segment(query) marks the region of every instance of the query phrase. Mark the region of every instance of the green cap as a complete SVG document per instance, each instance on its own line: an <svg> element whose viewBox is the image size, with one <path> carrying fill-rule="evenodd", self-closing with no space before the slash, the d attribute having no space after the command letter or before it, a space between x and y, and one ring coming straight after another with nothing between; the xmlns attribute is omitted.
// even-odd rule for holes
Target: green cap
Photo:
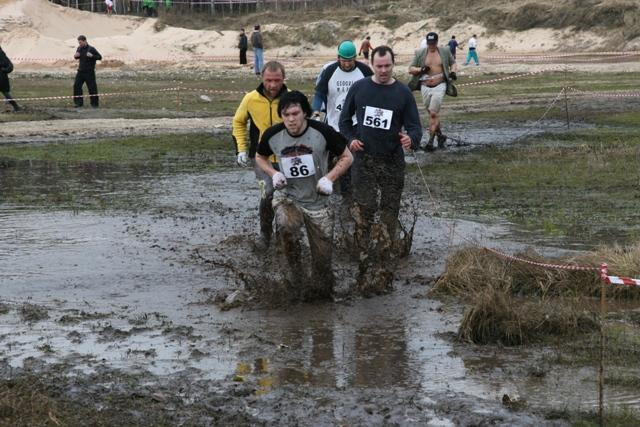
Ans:
<svg viewBox="0 0 640 427"><path fill-rule="evenodd" d="M338 56L345 59L352 59L357 56L355 44L350 40L346 40L341 42L338 48Z"/></svg>

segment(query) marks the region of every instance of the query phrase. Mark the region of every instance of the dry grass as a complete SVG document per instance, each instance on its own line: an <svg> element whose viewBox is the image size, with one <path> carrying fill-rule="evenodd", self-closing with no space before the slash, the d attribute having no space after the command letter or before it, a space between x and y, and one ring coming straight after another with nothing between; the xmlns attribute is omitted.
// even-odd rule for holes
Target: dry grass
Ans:
<svg viewBox="0 0 640 427"><path fill-rule="evenodd" d="M464 340L479 343L501 343L507 345L518 345L555 335L568 336L592 331L596 325L592 299L600 293L600 280L596 272L546 269L505 259L483 249L474 246L457 251L449 260L446 269L431 291L436 296L453 296L472 306L466 312L459 328L459 337ZM517 255L522 258L545 263L563 264L598 265L605 261L615 274L634 277L640 275L640 242L628 247L601 247L592 253L569 259L545 259L531 250ZM608 296L620 299L640 299L640 289L621 286L608 286L607 291Z"/></svg>

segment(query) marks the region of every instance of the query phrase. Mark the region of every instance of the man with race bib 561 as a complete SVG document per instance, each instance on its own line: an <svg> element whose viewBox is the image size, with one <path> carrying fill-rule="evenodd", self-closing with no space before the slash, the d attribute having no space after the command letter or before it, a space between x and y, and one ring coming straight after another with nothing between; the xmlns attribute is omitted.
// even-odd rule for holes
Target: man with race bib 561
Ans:
<svg viewBox="0 0 640 427"><path fill-rule="evenodd" d="M340 130L349 142L349 147L354 156L352 171L353 196L354 200L355 242L360 252L362 278L368 267L377 263L377 267L384 267L391 256L391 245L397 238L400 203L404 182L405 168L404 149L410 149L418 145L422 132L418 110L414 97L407 86L393 78L394 52L387 46L379 46L372 51L371 60L374 75L354 83L348 92L340 118ZM379 211L381 231L372 242L372 224ZM367 286L366 281L361 281L360 286ZM366 294L371 293L366 289L360 289ZM380 291L388 291L388 285ZM385 244L380 245L380 240L385 240ZM353 120L354 113L357 121Z"/></svg>

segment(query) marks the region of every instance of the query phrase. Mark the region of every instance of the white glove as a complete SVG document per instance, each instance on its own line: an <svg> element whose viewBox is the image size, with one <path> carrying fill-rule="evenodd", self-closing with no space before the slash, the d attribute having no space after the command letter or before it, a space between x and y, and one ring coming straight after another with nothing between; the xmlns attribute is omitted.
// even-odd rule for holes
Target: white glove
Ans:
<svg viewBox="0 0 640 427"><path fill-rule="evenodd" d="M331 180L326 177L322 177L318 182L316 187L316 191L320 194L325 195L331 195L333 191L333 183Z"/></svg>
<svg viewBox="0 0 640 427"><path fill-rule="evenodd" d="M272 181L274 189L280 190L284 188L287 184L287 182L285 176L280 172L276 172L272 177Z"/></svg>
<svg viewBox="0 0 640 427"><path fill-rule="evenodd" d="M246 152L239 152L237 155L237 164L240 166L247 166L248 160L248 156Z"/></svg>

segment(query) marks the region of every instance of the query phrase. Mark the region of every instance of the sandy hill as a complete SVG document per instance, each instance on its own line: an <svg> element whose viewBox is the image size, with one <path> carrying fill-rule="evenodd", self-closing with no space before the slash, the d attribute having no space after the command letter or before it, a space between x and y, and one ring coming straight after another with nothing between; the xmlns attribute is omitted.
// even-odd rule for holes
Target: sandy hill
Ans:
<svg viewBox="0 0 640 427"><path fill-rule="evenodd" d="M12 57L49 58L71 58L75 47L77 34L85 34L89 40L105 57L132 60L136 58L157 59L186 59L194 55L217 56L236 56L236 32L231 30L221 31L210 29L189 29L166 25L156 19L125 16L113 16L76 10L52 4L44 0L0 0L0 44ZM268 24L263 26L271 56L308 56L321 54L334 55L333 39L348 37L360 38L365 33L371 34L374 44L389 43L399 52L411 53L429 29L441 32L443 41L452 33L462 40L474 33L480 35L480 52L521 52L601 50L640 50L640 37L627 37L618 41L603 36L603 31L580 29L573 25L563 28L557 22L545 28L531 28L525 15L521 30L495 30L483 20L472 20L461 13L461 21L433 17L388 27L383 19L377 20L375 14L368 15L368 19L359 21L329 20L292 24Z"/></svg>

